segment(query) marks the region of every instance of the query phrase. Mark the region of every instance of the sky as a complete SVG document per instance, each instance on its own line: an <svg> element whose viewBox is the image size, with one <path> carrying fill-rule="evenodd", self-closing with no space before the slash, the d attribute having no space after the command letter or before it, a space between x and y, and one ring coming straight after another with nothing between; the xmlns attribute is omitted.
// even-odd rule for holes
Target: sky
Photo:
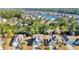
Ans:
<svg viewBox="0 0 79 59"><path fill-rule="evenodd" d="M78 3L79 1L77 0L0 0L0 8L78 8L79 7Z"/></svg>

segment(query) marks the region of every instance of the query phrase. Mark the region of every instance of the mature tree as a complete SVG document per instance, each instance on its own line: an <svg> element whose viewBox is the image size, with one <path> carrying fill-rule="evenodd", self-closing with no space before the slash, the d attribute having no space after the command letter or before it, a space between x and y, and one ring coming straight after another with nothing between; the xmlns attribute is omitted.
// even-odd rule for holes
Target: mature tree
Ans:
<svg viewBox="0 0 79 59"><path fill-rule="evenodd" d="M75 35L75 31L76 31L78 27L78 23L76 19L72 17L69 21L69 31L73 34L71 35Z"/></svg>
<svg viewBox="0 0 79 59"><path fill-rule="evenodd" d="M59 18L57 19L61 33L67 32L69 29L69 24L67 20L68 19L63 18Z"/></svg>
<svg viewBox="0 0 79 59"><path fill-rule="evenodd" d="M28 27L30 27L29 31L30 30L29 32L31 35L39 33L39 30L40 24L39 20L35 19L37 20L34 20L33 24L32 24Z"/></svg>
<svg viewBox="0 0 79 59"><path fill-rule="evenodd" d="M2 16L4 18L9 19L15 17L20 18L21 17L21 13L20 13L16 11L13 11L9 10L11 11L5 10L1 11L0 12L0 16Z"/></svg>

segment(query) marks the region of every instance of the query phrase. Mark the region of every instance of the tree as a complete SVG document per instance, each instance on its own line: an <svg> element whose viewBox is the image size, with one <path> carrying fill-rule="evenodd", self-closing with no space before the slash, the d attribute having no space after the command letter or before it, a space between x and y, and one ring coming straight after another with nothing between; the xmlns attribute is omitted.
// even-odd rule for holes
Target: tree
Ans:
<svg viewBox="0 0 79 59"><path fill-rule="evenodd" d="M31 35L39 33L40 22L37 18L36 20L34 20L32 24L28 27L30 27L29 31L30 30L29 32Z"/></svg>
<svg viewBox="0 0 79 59"><path fill-rule="evenodd" d="M75 35L75 31L76 31L78 27L78 23L76 19L72 17L69 21L69 30L72 35Z"/></svg>
<svg viewBox="0 0 79 59"><path fill-rule="evenodd" d="M68 31L69 29L69 24L67 20L68 19L63 18L59 18L57 19L61 33L64 33Z"/></svg>
<svg viewBox="0 0 79 59"><path fill-rule="evenodd" d="M0 23L0 32L4 38L4 33L6 32L7 28L6 24L4 24Z"/></svg>
<svg viewBox="0 0 79 59"><path fill-rule="evenodd" d="M14 35L15 31L15 27L7 24L2 24L1 22L0 27L0 32L4 38L4 34L7 34L8 37L10 37Z"/></svg>
<svg viewBox="0 0 79 59"><path fill-rule="evenodd" d="M35 19L37 20L32 20L32 21L31 25L28 26L28 30L29 34L33 35L34 34L39 34L37 33L45 34L48 30L53 28L53 26L49 24L46 24L49 22L41 23L43 21L39 19Z"/></svg>
<svg viewBox="0 0 79 59"><path fill-rule="evenodd" d="M17 13L16 12L15 17L19 18L23 18L22 17L21 13Z"/></svg>
<svg viewBox="0 0 79 59"><path fill-rule="evenodd" d="M16 17L20 18L21 17L21 13L17 12L18 11L14 11L8 10L10 11L6 10L2 10L1 12L0 10L0 16L2 16L2 18L10 19L11 18Z"/></svg>
<svg viewBox="0 0 79 59"><path fill-rule="evenodd" d="M48 30L52 30L53 28L54 27L50 24L47 24L46 22L42 24L41 25L39 29L39 32L43 34L45 34Z"/></svg>

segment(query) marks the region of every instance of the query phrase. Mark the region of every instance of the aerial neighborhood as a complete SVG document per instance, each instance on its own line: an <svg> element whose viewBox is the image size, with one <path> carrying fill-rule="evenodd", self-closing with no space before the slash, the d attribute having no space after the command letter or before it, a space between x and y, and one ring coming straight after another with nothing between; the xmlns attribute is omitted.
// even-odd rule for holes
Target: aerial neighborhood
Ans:
<svg viewBox="0 0 79 59"><path fill-rule="evenodd" d="M0 11L0 50L79 50L79 9L77 8L1 8Z"/></svg>

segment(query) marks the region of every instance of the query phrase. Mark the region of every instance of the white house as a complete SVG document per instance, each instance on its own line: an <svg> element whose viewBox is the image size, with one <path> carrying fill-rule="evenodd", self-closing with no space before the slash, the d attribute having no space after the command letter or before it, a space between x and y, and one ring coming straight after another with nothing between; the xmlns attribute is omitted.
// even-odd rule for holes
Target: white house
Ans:
<svg viewBox="0 0 79 59"><path fill-rule="evenodd" d="M6 23L7 21L7 19L2 19L2 23Z"/></svg>
<svg viewBox="0 0 79 59"><path fill-rule="evenodd" d="M55 20L55 18L50 19L53 20Z"/></svg>

